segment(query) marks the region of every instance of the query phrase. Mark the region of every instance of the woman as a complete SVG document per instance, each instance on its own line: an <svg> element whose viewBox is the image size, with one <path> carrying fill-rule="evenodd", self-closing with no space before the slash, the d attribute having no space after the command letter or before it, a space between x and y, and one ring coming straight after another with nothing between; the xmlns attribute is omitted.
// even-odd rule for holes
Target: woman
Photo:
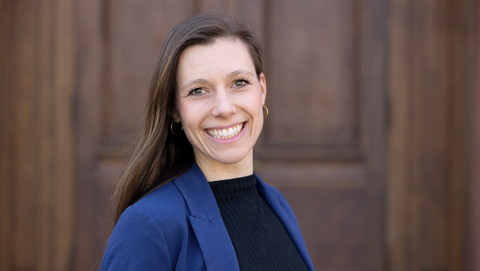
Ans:
<svg viewBox="0 0 480 271"><path fill-rule="evenodd" d="M142 139L124 176L118 190L120 198L116 215L116 225L109 239L100 270L314 270L293 212L285 199L277 190L261 181L253 172L253 147L260 133L268 111L265 105L266 83L263 72L260 46L248 29L226 17L211 15L198 15L185 21L173 29L164 43L151 86L146 124Z"/></svg>

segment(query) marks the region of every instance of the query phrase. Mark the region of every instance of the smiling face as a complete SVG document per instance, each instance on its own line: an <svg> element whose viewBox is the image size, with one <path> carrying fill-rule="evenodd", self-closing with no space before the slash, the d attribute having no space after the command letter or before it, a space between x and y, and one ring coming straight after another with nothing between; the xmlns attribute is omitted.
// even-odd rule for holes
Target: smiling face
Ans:
<svg viewBox="0 0 480 271"><path fill-rule="evenodd" d="M218 38L211 44L190 46L183 51L179 60L177 76L176 105L177 114L173 117L178 121L182 122L185 134L193 148L196 161L209 181L244 176L253 173L253 148L262 129L263 123L263 115L262 106L265 102L266 92L266 85L263 73L257 76L253 62L246 45L238 39L232 38Z"/></svg>

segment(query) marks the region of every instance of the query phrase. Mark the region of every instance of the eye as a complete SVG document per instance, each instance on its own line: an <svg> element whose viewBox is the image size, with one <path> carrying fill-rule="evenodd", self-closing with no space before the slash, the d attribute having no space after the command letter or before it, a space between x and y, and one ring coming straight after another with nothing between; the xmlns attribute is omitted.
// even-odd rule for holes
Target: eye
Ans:
<svg viewBox="0 0 480 271"><path fill-rule="evenodd" d="M206 91L202 88L196 88L192 90L188 93L190 94L188 95L197 96L204 94Z"/></svg>
<svg viewBox="0 0 480 271"><path fill-rule="evenodd" d="M245 86L250 83L247 80L243 79L237 79L239 80L235 80L233 86L234 84L234 87L240 88Z"/></svg>

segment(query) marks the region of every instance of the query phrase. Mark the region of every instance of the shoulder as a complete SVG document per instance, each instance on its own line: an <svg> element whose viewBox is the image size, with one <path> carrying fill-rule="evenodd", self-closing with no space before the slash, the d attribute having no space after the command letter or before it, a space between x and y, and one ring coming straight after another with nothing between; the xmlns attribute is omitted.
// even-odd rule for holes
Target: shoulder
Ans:
<svg viewBox="0 0 480 271"><path fill-rule="evenodd" d="M102 270L112 270L122 267L122 270L141 270L139 269L148 270L151 268L161 266L172 266L178 245L176 239L171 237L182 235L188 230L188 210L181 195L172 183L169 183L157 188L126 209L121 216L109 238L102 262Z"/></svg>
<svg viewBox="0 0 480 271"><path fill-rule="evenodd" d="M155 189L127 208L122 216L128 216L132 214L142 213L151 215L154 218L164 220L169 218L172 216L178 216L187 211L184 198L175 185L171 182L170 182Z"/></svg>
<svg viewBox="0 0 480 271"><path fill-rule="evenodd" d="M183 196L174 184L171 182L157 188L126 209L119 219L119 223L133 223L139 229L150 224L162 230L168 236L180 234L180 231L184 231L186 230L190 213Z"/></svg>

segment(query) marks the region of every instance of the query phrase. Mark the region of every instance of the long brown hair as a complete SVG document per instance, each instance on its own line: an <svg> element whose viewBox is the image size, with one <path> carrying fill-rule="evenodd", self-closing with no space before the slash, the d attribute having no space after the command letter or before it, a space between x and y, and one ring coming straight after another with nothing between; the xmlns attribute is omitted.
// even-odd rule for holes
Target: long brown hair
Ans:
<svg viewBox="0 0 480 271"><path fill-rule="evenodd" d="M129 164L117 188L116 193L119 197L115 218L115 224L125 209L158 186L172 180L191 168L195 160L193 150L191 145L183 133L177 137L170 130L170 126L173 120L175 105L176 77L179 58L182 52L189 46L212 43L219 37L233 37L242 40L247 46L258 76L263 72L261 51L261 47L249 29L242 24L224 15L212 15L202 14L190 18L184 21L171 30L162 47L160 56L153 75L148 102L145 127Z"/></svg>

